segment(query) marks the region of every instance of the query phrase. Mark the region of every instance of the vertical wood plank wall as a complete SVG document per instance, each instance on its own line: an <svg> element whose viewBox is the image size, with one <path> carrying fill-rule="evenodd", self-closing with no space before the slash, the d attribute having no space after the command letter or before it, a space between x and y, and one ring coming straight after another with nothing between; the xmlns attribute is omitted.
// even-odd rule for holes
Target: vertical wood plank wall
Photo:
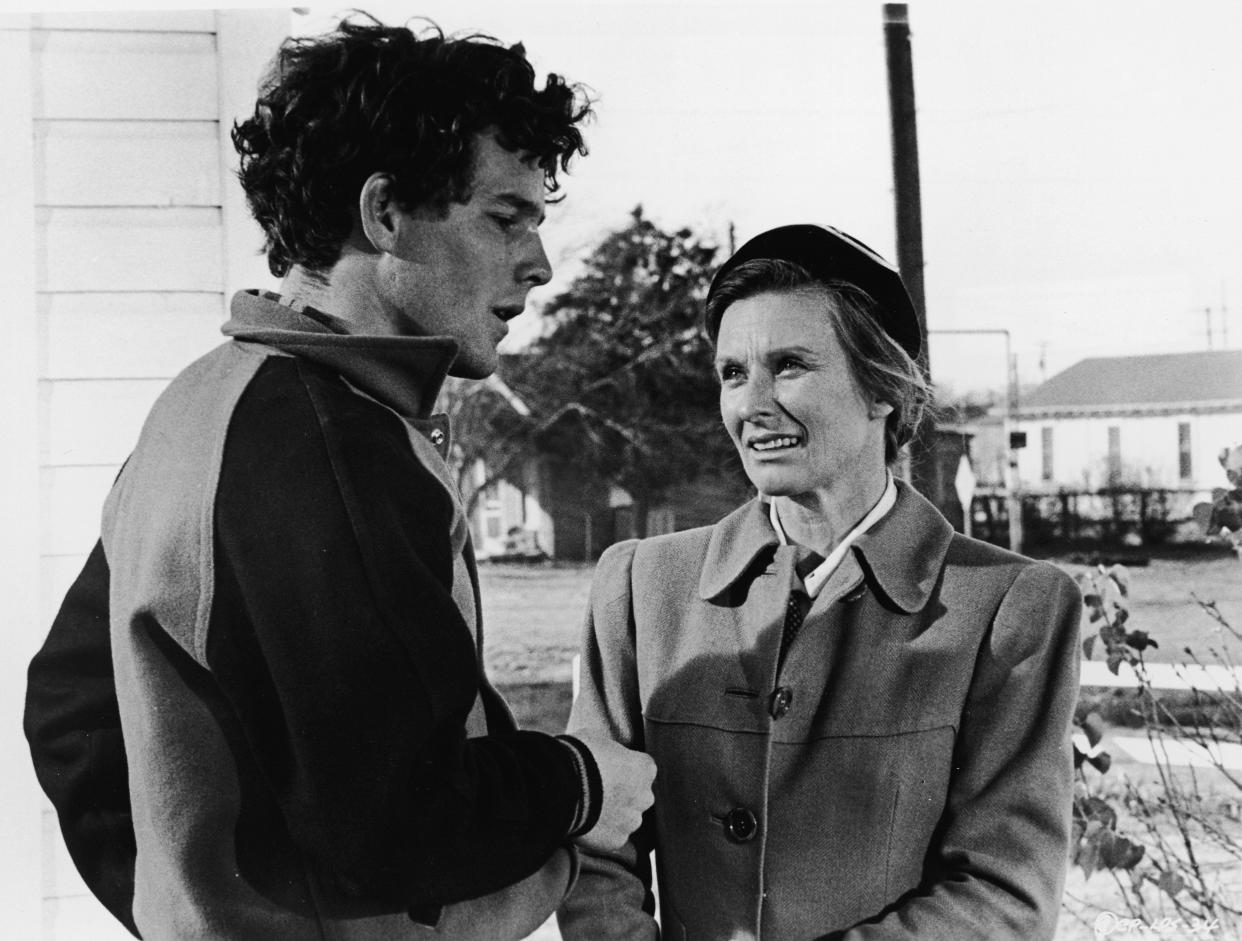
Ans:
<svg viewBox="0 0 1242 941"><path fill-rule="evenodd" d="M3 600L5 650L0 660L0 755L11 770L0 773L0 830L5 842L0 858L0 908L4 913L4 933L15 938L39 938L42 922L40 859L42 803L27 759L19 721L25 685L25 666L37 646L39 607L38 576L39 515L38 511L37 346L34 282L34 210L31 198L33 171L30 31L27 17L0 17L0 162L0 209L4 222L0 229L0 315L3 319L3 337L0 341L0 596Z"/></svg>
<svg viewBox="0 0 1242 941"><path fill-rule="evenodd" d="M23 237L5 233L22 250L3 254L6 337L15 341L5 360L4 432L16 435L12 464L25 476L25 505L13 543L6 532L4 579L7 614L17 591L31 595L13 623L19 662L4 669L5 716L19 713L25 665L45 634L62 597L96 539L103 499L153 400L183 366L218 343L230 292L241 287L275 287L258 252L263 242L232 176L233 152L227 136L234 118L249 113L261 72L291 26L290 11L204 11L29 15L0 23L6 94L25 89L25 112L9 104L1 113L6 223ZM30 928L9 936L71 941L129 937L86 892L60 840L54 815L37 790L17 734L1 741L20 796L3 805L14 826L37 833L24 864L36 877L5 883L18 909L32 906L16 892L42 894ZM33 808L34 824L8 809L24 801ZM23 146L29 168L25 193L18 189ZM24 260L29 274L24 283L8 271Z"/></svg>

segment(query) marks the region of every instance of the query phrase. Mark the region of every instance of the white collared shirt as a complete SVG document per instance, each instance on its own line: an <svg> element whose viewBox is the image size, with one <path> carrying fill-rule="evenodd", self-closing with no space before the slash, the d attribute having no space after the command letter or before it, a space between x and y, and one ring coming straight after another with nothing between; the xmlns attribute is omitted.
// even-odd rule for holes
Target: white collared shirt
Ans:
<svg viewBox="0 0 1242 941"><path fill-rule="evenodd" d="M805 590L811 599L816 598L825 583L839 565L852 543L868 531L872 526L889 512L895 503L897 492L893 476L886 470L887 486L877 502L858 524L835 546L824 560L803 579ZM779 519L775 502L769 503L769 515L771 523L782 545L789 545L789 540Z"/></svg>

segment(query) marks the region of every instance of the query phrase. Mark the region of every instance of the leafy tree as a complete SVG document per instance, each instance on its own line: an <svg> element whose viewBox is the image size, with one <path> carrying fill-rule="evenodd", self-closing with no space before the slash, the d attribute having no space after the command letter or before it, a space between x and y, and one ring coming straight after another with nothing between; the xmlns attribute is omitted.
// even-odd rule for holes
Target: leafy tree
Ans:
<svg viewBox="0 0 1242 941"><path fill-rule="evenodd" d="M484 390L459 406L470 427L458 428L460 453L486 455L491 477L506 476L523 457L541 455L568 466L585 481L619 485L633 496L641 528L647 504L658 501L671 486L714 472L746 492L740 466L720 422L712 348L700 328L702 304L714 267L718 246L686 228L667 233L644 217L639 206L627 226L606 236L586 260L581 275L542 309L546 330L523 355L505 359L501 377L527 412Z"/></svg>
<svg viewBox="0 0 1242 941"><path fill-rule="evenodd" d="M668 233L646 219L638 206L626 227L607 236L586 261L583 272L542 310L549 327L510 379L515 390L537 404L543 425L538 436L539 447L585 476L615 484L632 494L640 522L646 505L659 499L672 485L695 480L708 471L722 471L726 479L741 480L740 467L720 423L712 348L700 328L702 305L716 263L718 247L687 228Z"/></svg>
<svg viewBox="0 0 1242 941"><path fill-rule="evenodd" d="M455 474L458 488L469 516L483 490L497 481L511 477L526 458L536 456L533 438L538 426L525 402L515 395L497 374L481 382L450 377L445 381L437 408L448 415L452 429L452 445L448 461ZM480 479L477 470L484 467L484 476Z"/></svg>

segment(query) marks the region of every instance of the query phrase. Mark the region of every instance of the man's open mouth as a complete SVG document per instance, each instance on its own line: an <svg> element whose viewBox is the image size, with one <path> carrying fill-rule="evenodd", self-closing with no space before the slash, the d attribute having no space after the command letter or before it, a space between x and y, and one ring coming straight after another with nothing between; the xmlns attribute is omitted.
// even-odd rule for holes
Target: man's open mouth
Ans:
<svg viewBox="0 0 1242 941"><path fill-rule="evenodd" d="M493 307L493 313L503 322L507 322L521 314L525 310L525 305L511 305L507 306Z"/></svg>

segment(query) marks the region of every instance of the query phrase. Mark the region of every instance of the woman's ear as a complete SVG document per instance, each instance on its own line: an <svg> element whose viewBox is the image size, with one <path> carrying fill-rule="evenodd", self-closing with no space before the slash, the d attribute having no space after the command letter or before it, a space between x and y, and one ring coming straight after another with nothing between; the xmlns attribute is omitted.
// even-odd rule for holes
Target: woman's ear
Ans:
<svg viewBox="0 0 1242 941"><path fill-rule="evenodd" d="M377 172L370 175L363 185L359 197L359 209L361 230L364 236L374 249L380 252L392 253L396 250L401 222L401 211L393 195L393 179L389 174Z"/></svg>
<svg viewBox="0 0 1242 941"><path fill-rule="evenodd" d="M885 418L893 412L893 407L890 403L879 400L873 402L869 412L869 418L874 419Z"/></svg>

